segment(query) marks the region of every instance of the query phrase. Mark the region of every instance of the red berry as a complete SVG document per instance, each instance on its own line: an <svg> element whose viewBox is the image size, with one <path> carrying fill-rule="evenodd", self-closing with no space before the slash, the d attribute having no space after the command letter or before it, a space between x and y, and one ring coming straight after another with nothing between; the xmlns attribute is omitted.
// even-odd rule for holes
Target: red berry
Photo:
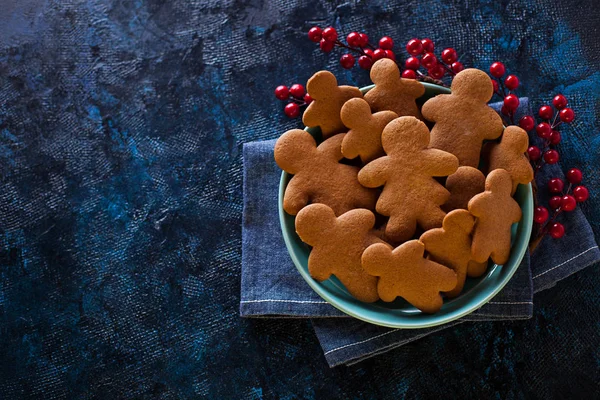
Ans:
<svg viewBox="0 0 600 400"><path fill-rule="evenodd" d="M436 64L430 69L428 71L429 76L435 79L440 79L444 76L445 72L445 71L444 67L440 64Z"/></svg>
<svg viewBox="0 0 600 400"><path fill-rule="evenodd" d="M407 69L416 70L420 67L420 62L419 58L415 57L409 57L405 62L405 66Z"/></svg>
<svg viewBox="0 0 600 400"><path fill-rule="evenodd" d="M587 188L584 186L578 186L573 189L573 195L577 202L583 202L587 200L589 196L589 192Z"/></svg>
<svg viewBox="0 0 600 400"><path fill-rule="evenodd" d="M348 34L346 40L348 45L352 47L360 47L361 43L360 33L356 32L350 32L352 33Z"/></svg>
<svg viewBox="0 0 600 400"><path fill-rule="evenodd" d="M508 110L512 111L516 110L519 105L519 99L516 95L512 94L508 94L504 99L504 104L507 108Z"/></svg>
<svg viewBox="0 0 600 400"><path fill-rule="evenodd" d="M322 38L319 44L320 45L320 49L324 52L327 53L333 50L335 43Z"/></svg>
<svg viewBox="0 0 600 400"><path fill-rule="evenodd" d="M463 70L464 70L464 67L462 63L457 61L457 62L452 63L451 68L453 72L457 74Z"/></svg>
<svg viewBox="0 0 600 400"><path fill-rule="evenodd" d="M536 132L539 137L543 139L549 139L552 130L550 124L549 124L545 122L538 124L536 127Z"/></svg>
<svg viewBox="0 0 600 400"><path fill-rule="evenodd" d="M534 127L535 122L533 117L528 115L522 117L519 121L519 126L526 131L531 131Z"/></svg>
<svg viewBox="0 0 600 400"><path fill-rule="evenodd" d="M505 73L505 67L503 63L499 62L494 62L490 67L490 71L491 75L497 78L498 78L502 77Z"/></svg>
<svg viewBox="0 0 600 400"><path fill-rule="evenodd" d="M426 38L421 40L424 54L425 53L434 51L434 44L432 40L428 38Z"/></svg>
<svg viewBox="0 0 600 400"><path fill-rule="evenodd" d="M391 50L385 50L385 57L390 59L394 61L396 60L396 58L394 52Z"/></svg>
<svg viewBox="0 0 600 400"><path fill-rule="evenodd" d="M567 172L566 176L567 180L572 184L579 184L582 180L583 176L581 170L580 170L576 168L572 168Z"/></svg>
<svg viewBox="0 0 600 400"><path fill-rule="evenodd" d="M547 209L543 206L539 206L535 208L534 213L534 222L541 224L545 222L548 218L549 217L549 213Z"/></svg>
<svg viewBox="0 0 600 400"><path fill-rule="evenodd" d="M553 117L554 113L554 111L552 107L548 105L545 105L541 106L538 113L540 117L541 118L547 120L551 119Z"/></svg>
<svg viewBox="0 0 600 400"><path fill-rule="evenodd" d="M368 57L372 59L374 55L374 54L373 50L369 49L364 49L363 51Z"/></svg>
<svg viewBox="0 0 600 400"><path fill-rule="evenodd" d="M392 38L388 36L383 36L379 41L379 47L385 50L391 50L393 47L394 43Z"/></svg>
<svg viewBox="0 0 600 400"><path fill-rule="evenodd" d="M549 201L549 205L552 210L557 210L560 206L561 205L562 197L560 196L552 196Z"/></svg>
<svg viewBox="0 0 600 400"><path fill-rule="evenodd" d="M284 113L290 118L295 118L299 116L300 114L300 108L298 104L294 103L290 103L286 105L284 109Z"/></svg>
<svg viewBox="0 0 600 400"><path fill-rule="evenodd" d="M504 83L506 87L510 90L514 90L518 87L520 83L518 77L514 75L510 75L505 79Z"/></svg>
<svg viewBox="0 0 600 400"><path fill-rule="evenodd" d="M543 158L544 156L544 161L548 164L556 164L559 160L559 152L553 149L551 149L544 152Z"/></svg>
<svg viewBox="0 0 600 400"><path fill-rule="evenodd" d="M308 32L308 36L310 40L316 43L320 42L320 41L322 38L322 30L320 27L314 26L316 27L312 27Z"/></svg>
<svg viewBox="0 0 600 400"><path fill-rule="evenodd" d="M309 94L305 94L303 98L306 105L310 104L313 100L311 96Z"/></svg>
<svg viewBox="0 0 600 400"><path fill-rule="evenodd" d="M368 45L369 39L368 35L364 33L360 33L359 35L361 40L360 41L360 47L364 47Z"/></svg>
<svg viewBox="0 0 600 400"><path fill-rule="evenodd" d="M567 104L567 100L565 96L561 94L557 94L553 99L553 104L555 108L559 109L559 110L564 108Z"/></svg>
<svg viewBox="0 0 600 400"><path fill-rule="evenodd" d="M530 160L534 161L538 160L541 156L541 150L536 146L530 146L527 151Z"/></svg>
<svg viewBox="0 0 600 400"><path fill-rule="evenodd" d="M298 98L302 98L303 97L305 93L305 87L299 84L295 84L293 85L292 85L289 91L291 95Z"/></svg>
<svg viewBox="0 0 600 400"><path fill-rule="evenodd" d="M565 232L564 226L560 223L554 223L551 227L549 231L550 236L555 239L558 239L563 237Z"/></svg>
<svg viewBox="0 0 600 400"><path fill-rule="evenodd" d="M362 69L369 70L371 67L373 63L373 60L369 56L363 55L361 56L360 56L358 60L358 64Z"/></svg>
<svg viewBox="0 0 600 400"><path fill-rule="evenodd" d="M494 93L499 93L499 85L497 81L492 79L491 81L493 86L493 89Z"/></svg>
<svg viewBox="0 0 600 400"><path fill-rule="evenodd" d="M336 29L332 27L326 27L322 32L322 38L326 40L331 42L335 42L337 40L338 36Z"/></svg>
<svg viewBox="0 0 600 400"><path fill-rule="evenodd" d="M457 61L458 58L455 49L451 48L447 48L442 51L441 56L442 60L447 64L451 64Z"/></svg>
<svg viewBox="0 0 600 400"><path fill-rule="evenodd" d="M552 145L556 145L560 143L561 139L561 135L559 131L553 130L552 131L549 140Z"/></svg>
<svg viewBox="0 0 600 400"><path fill-rule="evenodd" d="M385 50L378 48L373 53L373 61L377 61L383 58L385 58L386 54L385 55Z"/></svg>
<svg viewBox="0 0 600 400"><path fill-rule="evenodd" d="M354 66L355 62L354 56L351 54L343 54L340 59L340 63L343 68L348 69L352 68Z"/></svg>
<svg viewBox="0 0 600 400"><path fill-rule="evenodd" d="M414 70L407 69L402 72L402 78L409 79L416 79L416 74Z"/></svg>
<svg viewBox="0 0 600 400"><path fill-rule="evenodd" d="M280 100L287 100L289 96L289 90L287 86L281 85L275 89L275 96Z"/></svg>
<svg viewBox="0 0 600 400"><path fill-rule="evenodd" d="M561 202L561 209L565 211L569 212L573 211L576 207L576 198L571 195L566 195L562 197Z"/></svg>
<svg viewBox="0 0 600 400"><path fill-rule="evenodd" d="M510 113L509 109L503 104L501 108L501 113L504 115L508 116Z"/></svg>
<svg viewBox="0 0 600 400"><path fill-rule="evenodd" d="M552 178L548 183L548 190L552 193L562 193L562 192L564 188L564 182L559 178Z"/></svg>
<svg viewBox="0 0 600 400"><path fill-rule="evenodd" d="M423 46L420 40L418 39L412 39L410 40L409 40L406 46L406 49L408 53L414 56L419 55L423 53Z"/></svg>
<svg viewBox="0 0 600 400"><path fill-rule="evenodd" d="M425 54L424 54L421 60L421 64L427 69L431 69L432 68L437 64L437 59L436 57L433 53L429 52Z"/></svg>
<svg viewBox="0 0 600 400"><path fill-rule="evenodd" d="M560 120L566 123L568 123L572 122L575 116L573 110L570 108L563 108L559 113Z"/></svg>

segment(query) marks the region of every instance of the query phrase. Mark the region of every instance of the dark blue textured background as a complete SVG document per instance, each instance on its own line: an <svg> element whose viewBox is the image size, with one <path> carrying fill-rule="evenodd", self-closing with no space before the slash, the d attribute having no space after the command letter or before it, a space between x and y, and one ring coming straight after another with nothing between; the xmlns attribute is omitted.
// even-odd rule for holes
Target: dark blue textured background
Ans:
<svg viewBox="0 0 600 400"><path fill-rule="evenodd" d="M507 398L600 395L600 269L595 265L536 296L533 320L516 322L463 324L352 367L328 368L308 320L245 320L238 318L242 199L241 152L243 142L272 138L300 123L286 119L272 93L275 85L306 81L314 71L329 67L343 83L367 84L369 79L363 71L342 72L335 56L322 55L304 36L310 25L334 25L343 33L362 28L374 38L387 33L401 43L414 36L433 38L438 47L455 46L464 65L485 68L498 58L524 82L519 92L538 104L558 91L568 95L578 120L563 131L563 167L580 166L594 190L584 209L600 240L600 69L599 12L595 1L370 1L200 1L4 0L0 12L0 398L296 398L400 398L456 397Z"/></svg>

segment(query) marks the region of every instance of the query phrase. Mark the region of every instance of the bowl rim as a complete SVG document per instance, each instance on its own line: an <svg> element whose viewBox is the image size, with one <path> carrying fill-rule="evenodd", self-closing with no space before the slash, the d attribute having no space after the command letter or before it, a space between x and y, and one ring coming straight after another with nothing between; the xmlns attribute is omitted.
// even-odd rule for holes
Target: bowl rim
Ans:
<svg viewBox="0 0 600 400"><path fill-rule="evenodd" d="M475 311L487 303L502 290L514 275L519 267L527 250L528 241L516 241L511 248L511 255L516 254L515 264L487 294L478 297L466 306L461 306L457 309L445 314L423 314L431 317L427 322L407 320L411 317L397 316L394 322L362 315L347 308L336 299L330 296L325 289L321 287L320 283L313 279L304 268L296 253L286 228L286 214L282 206L286 183L290 175L283 170L279 183L278 200L278 211L280 226L287 250L296 268L307 283L318 295L335 308L350 316L375 325L393 328L410 329L419 329L432 327L454 321ZM533 214L533 195L531 183L524 185L526 192L526 201L520 208L528 207L523 211L523 217ZM531 235L533 220L526 221L522 220L518 223L523 224L524 230L521 235L528 239ZM422 82L425 87L449 93L449 89L438 85ZM370 85L359 89L364 93L375 86ZM503 269L505 266L496 266Z"/></svg>

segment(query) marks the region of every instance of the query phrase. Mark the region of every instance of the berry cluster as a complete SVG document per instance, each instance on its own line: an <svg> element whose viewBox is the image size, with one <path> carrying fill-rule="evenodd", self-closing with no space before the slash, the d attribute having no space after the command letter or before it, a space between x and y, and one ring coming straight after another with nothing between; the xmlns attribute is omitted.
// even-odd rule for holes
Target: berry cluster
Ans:
<svg viewBox="0 0 600 400"><path fill-rule="evenodd" d="M587 188L580 184L583 178L582 172L576 168L571 168L566 175L566 179L568 182L568 186L565 191L565 182L559 178L552 178L548 183L548 190L553 195L550 199L548 204L553 213L552 217L549 219L549 212L547 208L543 206L537 206L534 211L534 222L540 225L538 236L538 240L546 234L556 239L560 238L564 235L565 231L564 225L555 221L557 216L564 212L571 212L576 209L577 204L586 201L589 196L589 192Z"/></svg>
<svg viewBox="0 0 600 400"><path fill-rule="evenodd" d="M290 118L297 118L300 114L300 108L306 106L312 102L312 98L307 94L303 85L299 84L294 84L288 88L287 86L283 85L278 86L275 90L275 96L280 100L285 101L289 101L284 109L284 113Z"/></svg>
<svg viewBox="0 0 600 400"><path fill-rule="evenodd" d="M503 63L499 62L493 62L490 67L490 74L492 77L492 81L494 93L503 99L503 105L501 109L501 113L503 117L508 117L508 121L505 121L505 125L514 124L514 114L520 103L518 96L512 92L519 87L520 82L518 77L515 75L509 75L502 79L506 73L506 69Z"/></svg>
<svg viewBox="0 0 600 400"><path fill-rule="evenodd" d="M420 71L420 67L424 67L427 71L427 75L432 78L438 80L444 77L447 72L449 76L453 76L464 69L463 64L458 61L458 56L456 50L452 48L447 48L442 51L439 58L434 53L434 44L432 40L428 38L422 39L415 38L408 41L405 48L410 55L405 61L404 65L405 69L402 74L403 78L415 79L419 76L422 77L426 75Z"/></svg>
<svg viewBox="0 0 600 400"><path fill-rule="evenodd" d="M322 29L316 26L309 29L308 36L311 41L319 44L321 50L327 53L332 51L334 47L340 47L350 51L340 57L340 63L343 68L350 69L357 63L361 69L369 70L373 63L384 57L396 61L396 55L393 50L394 40L388 36L382 37L378 42L378 48L369 43L369 38L365 33L351 32L346 37L346 43L341 41L335 28L329 27ZM434 53L434 42L430 39L412 39L407 43L406 48L410 56L404 63L402 77L409 79L434 80L439 84L443 84L440 80L447 72L451 77L464 69L463 63L458 62L457 52L451 48L444 49L438 58ZM425 69L426 73L420 71L421 66Z"/></svg>
<svg viewBox="0 0 600 400"><path fill-rule="evenodd" d="M521 118L518 125L527 132L534 131L539 138L536 146L534 138L530 138L530 146L527 151L529 157L536 175L544 164L554 164L558 162L560 157L559 153L555 147L561 142L561 135L557 128L563 123L571 123L574 119L575 115L573 110L567 107L567 100L564 95L558 94L553 99L552 103L554 107L547 105L542 105L539 109L538 114L542 121L537 125L533 116L528 115Z"/></svg>
<svg viewBox="0 0 600 400"><path fill-rule="evenodd" d="M308 36L311 41L318 43L320 48L323 52L328 53L332 51L334 47L340 47L348 50L349 52L341 56L340 61L341 66L346 69L350 69L357 63L361 69L369 70L374 62L383 58L387 58L395 60L395 54L392 49L394 45L393 39L389 36L385 36L380 39L377 48L369 43L369 37L365 33L353 32L349 33L346 38L346 44L339 40L338 33L335 28L329 27L322 29L316 26L309 29Z"/></svg>

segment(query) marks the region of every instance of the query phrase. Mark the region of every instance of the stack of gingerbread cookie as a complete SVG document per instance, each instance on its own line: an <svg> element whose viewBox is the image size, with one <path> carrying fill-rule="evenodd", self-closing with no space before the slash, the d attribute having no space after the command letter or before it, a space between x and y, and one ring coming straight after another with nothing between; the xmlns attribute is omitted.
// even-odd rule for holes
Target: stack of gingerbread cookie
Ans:
<svg viewBox="0 0 600 400"><path fill-rule="evenodd" d="M309 132L297 129L286 132L279 138L275 147L275 160L282 169L293 175L286 188L283 203L284 210L295 217L296 231L302 240L312 247L308 265L311 276L320 282L334 274L357 299L367 302L383 301L390 302L400 296L424 312L433 313L441 308L444 296L451 298L461 294L466 277L478 277L486 272L489 259L498 265L507 262L510 254L511 225L521 219L521 208L512 197L518 184L528 184L533 178L533 172L525 153L528 143L527 133L517 126L504 127L500 116L486 104L493 95L493 86L488 75L478 69L466 69L455 76L451 86L452 93L435 96L419 108L416 101L426 90L417 80L403 79L396 63L384 58L373 65L370 76L375 86L363 96L358 88L338 85L334 75L326 71L317 72L308 82L307 89L313 101L304 113L303 122L309 127L320 127L324 141L318 145Z"/></svg>

